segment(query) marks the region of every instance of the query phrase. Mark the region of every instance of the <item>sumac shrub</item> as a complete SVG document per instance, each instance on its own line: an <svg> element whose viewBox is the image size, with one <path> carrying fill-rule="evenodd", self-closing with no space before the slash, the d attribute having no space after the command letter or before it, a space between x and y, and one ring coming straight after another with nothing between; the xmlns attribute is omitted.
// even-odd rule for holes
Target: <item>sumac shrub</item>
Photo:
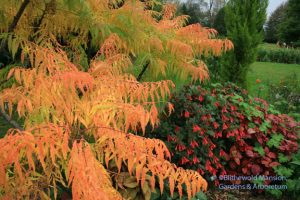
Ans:
<svg viewBox="0 0 300 200"><path fill-rule="evenodd" d="M219 84L214 84L208 88L193 85L184 87L183 89L172 96L170 101L174 106L174 111L170 116L162 115L160 124L156 129L149 133L150 137L155 137L163 140L167 145L172 155L172 161L185 168L193 169L208 177L222 175L262 175L271 176L276 175L276 167L283 166L287 163L298 150L298 145L297 141L298 137L299 125L294 119L286 115L282 115L270 108L268 104L262 99L253 99L247 95L247 91L243 90L232 84L227 83L223 86ZM286 162L280 162L284 156ZM215 179L215 184L219 183L219 179ZM271 182L266 180L264 184L268 184Z"/></svg>

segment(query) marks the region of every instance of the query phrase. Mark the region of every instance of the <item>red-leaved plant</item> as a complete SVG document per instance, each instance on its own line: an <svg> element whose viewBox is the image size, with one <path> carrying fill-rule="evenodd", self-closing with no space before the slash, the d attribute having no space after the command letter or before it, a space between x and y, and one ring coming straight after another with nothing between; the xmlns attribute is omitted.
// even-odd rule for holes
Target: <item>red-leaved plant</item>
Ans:
<svg viewBox="0 0 300 200"><path fill-rule="evenodd" d="M280 163L281 158L291 159L292 155L298 151L298 146L297 141L298 137L299 125L294 119L286 115L281 114L276 111L263 100L249 97L247 91L243 90L232 84L228 83L223 86L219 84L214 84L209 88L205 89L198 86L187 86L181 91L173 95L171 101L174 105L175 112L170 117L162 116L161 124L154 132L150 133L150 137L157 137L165 141L172 154L174 162L183 167L198 170L202 175L205 174L209 176L228 175L265 175L267 176L276 175L274 168L285 163ZM219 184L219 180L215 178L215 184ZM268 185L271 181L265 181ZM238 183L241 181L233 181Z"/></svg>

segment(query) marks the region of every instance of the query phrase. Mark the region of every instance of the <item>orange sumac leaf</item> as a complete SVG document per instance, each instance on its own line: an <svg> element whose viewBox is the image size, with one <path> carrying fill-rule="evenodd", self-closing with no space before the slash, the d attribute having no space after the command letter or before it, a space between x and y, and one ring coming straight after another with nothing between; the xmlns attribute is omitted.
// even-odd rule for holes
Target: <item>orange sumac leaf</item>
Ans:
<svg viewBox="0 0 300 200"><path fill-rule="evenodd" d="M170 193L171 197L173 197L175 185L174 180L170 175L169 180Z"/></svg>
<svg viewBox="0 0 300 200"><path fill-rule="evenodd" d="M15 72L15 68L12 68L9 72L7 76L7 80L11 78L11 77L14 73Z"/></svg>

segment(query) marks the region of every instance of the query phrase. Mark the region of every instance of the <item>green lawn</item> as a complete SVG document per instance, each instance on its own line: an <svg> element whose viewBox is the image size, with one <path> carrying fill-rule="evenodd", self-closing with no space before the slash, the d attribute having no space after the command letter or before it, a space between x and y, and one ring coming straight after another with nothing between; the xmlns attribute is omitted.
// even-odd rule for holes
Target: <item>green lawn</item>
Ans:
<svg viewBox="0 0 300 200"><path fill-rule="evenodd" d="M279 63L261 62L256 62L254 63L253 63L247 76L247 87L251 95L256 96L264 97L266 96L268 91L267 86L268 83L272 83L277 84L284 80L287 76L292 76L295 72L299 81L300 79L300 65L294 64L283 64ZM262 82L256 83L257 78L258 79Z"/></svg>
<svg viewBox="0 0 300 200"><path fill-rule="evenodd" d="M277 44L266 43L262 43L264 44L261 44L260 43L259 48L269 49L268 50L280 49L281 48L276 45Z"/></svg>

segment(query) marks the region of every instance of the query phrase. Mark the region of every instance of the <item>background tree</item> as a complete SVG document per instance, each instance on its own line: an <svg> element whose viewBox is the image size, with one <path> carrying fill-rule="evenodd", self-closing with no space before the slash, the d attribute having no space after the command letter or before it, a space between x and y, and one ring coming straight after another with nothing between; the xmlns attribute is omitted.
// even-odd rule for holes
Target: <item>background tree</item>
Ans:
<svg viewBox="0 0 300 200"><path fill-rule="evenodd" d="M280 24L283 22L284 16L287 10L287 3L283 3L271 14L267 22L265 32L265 38L266 42L273 43L277 43L275 42L279 41L279 32Z"/></svg>
<svg viewBox="0 0 300 200"><path fill-rule="evenodd" d="M227 1L228 0L209 0L208 3L208 12L207 10L208 14L209 22L209 27L213 27L214 21L215 23L216 16L220 9L222 8L226 5Z"/></svg>
<svg viewBox="0 0 300 200"><path fill-rule="evenodd" d="M227 32L226 30L225 19L225 7L224 7L220 9L217 14L214 21L213 28L217 30L219 35L224 36L226 36Z"/></svg>
<svg viewBox="0 0 300 200"><path fill-rule="evenodd" d="M209 25L208 24L208 20L206 14L206 10L205 10L207 3L203 0L187 0L189 1L185 2L179 4L179 10L178 8L179 13L183 14L184 15L189 15L188 24L200 23L205 26Z"/></svg>
<svg viewBox="0 0 300 200"><path fill-rule="evenodd" d="M287 3L287 7L281 24L280 27L279 36L281 40L287 42L285 43L291 44L294 46L300 46L300 22L299 24L300 18L300 1L298 0L289 0Z"/></svg>
<svg viewBox="0 0 300 200"><path fill-rule="evenodd" d="M179 12L182 14L189 15L190 17L188 21L188 23L200 23L205 26L209 27L213 27L213 26L216 16L220 9L224 7L227 1L225 0L188 0L185 2L175 1L179 6Z"/></svg>
<svg viewBox="0 0 300 200"><path fill-rule="evenodd" d="M266 18L266 9L268 4L268 0L230 0L227 4L225 8L225 20L227 32L227 36L233 41L234 45L234 50L225 57L225 62L222 68L222 76L227 80L233 82L238 83L245 86L246 75L248 71L250 64L255 61L256 57L257 50L257 46L263 41L264 33L263 26L265 22Z"/></svg>

